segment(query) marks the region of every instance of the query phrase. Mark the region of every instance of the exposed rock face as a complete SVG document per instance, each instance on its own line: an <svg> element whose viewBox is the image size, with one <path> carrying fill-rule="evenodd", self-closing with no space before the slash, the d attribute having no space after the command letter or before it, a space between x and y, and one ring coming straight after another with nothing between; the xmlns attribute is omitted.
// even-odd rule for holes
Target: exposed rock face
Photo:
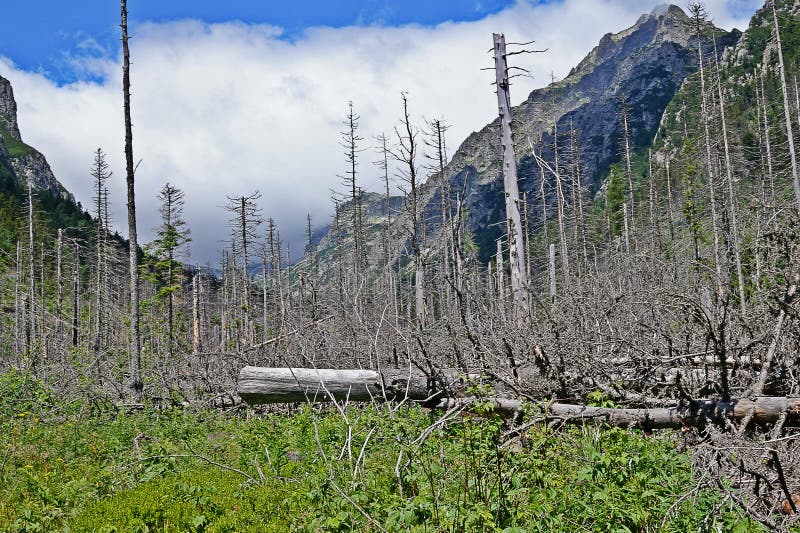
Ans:
<svg viewBox="0 0 800 533"><path fill-rule="evenodd" d="M20 133L17 121L17 107L13 92L10 82L6 79L0 76L0 124L14 136L17 140L21 141Z"/></svg>
<svg viewBox="0 0 800 533"><path fill-rule="evenodd" d="M530 155L530 143L546 159L553 160L554 125L557 125L559 151L566 151L570 142L566 133L573 128L579 146L583 185L593 193L611 164L620 159L622 132L620 115L623 99L627 101L632 149L648 146L656 132L665 109L688 74L695 70L697 48L692 21L678 6L660 6L648 15L643 15L634 26L614 35L608 33L565 79L533 92L524 102L512 110L516 151L519 162L520 191L532 198L539 198L540 169ZM470 135L457 150L447 168L452 190L460 192L466 183L467 228L473 232L484 261L494 251L494 240L503 234L504 205L502 181L499 124L497 119L480 131ZM738 30L728 33L716 29L718 52L736 43L741 34ZM432 183L428 190L428 210L434 214L440 202L436 186ZM713 42L703 44L708 54L713 52ZM433 216L428 218L434 227L438 218Z"/></svg>
<svg viewBox="0 0 800 533"><path fill-rule="evenodd" d="M22 141L17 119L17 107L10 81L0 76L0 163L11 170L17 183L20 187L26 187L29 181L35 189L47 190L66 199L72 199L72 195L58 182L44 156L39 152Z"/></svg>
<svg viewBox="0 0 800 533"><path fill-rule="evenodd" d="M48 190L54 194L60 194L67 198L71 196L57 180L44 156L37 151L33 150L30 153L16 157L10 158L10 163L20 185L27 184L29 180L33 187L42 190Z"/></svg>

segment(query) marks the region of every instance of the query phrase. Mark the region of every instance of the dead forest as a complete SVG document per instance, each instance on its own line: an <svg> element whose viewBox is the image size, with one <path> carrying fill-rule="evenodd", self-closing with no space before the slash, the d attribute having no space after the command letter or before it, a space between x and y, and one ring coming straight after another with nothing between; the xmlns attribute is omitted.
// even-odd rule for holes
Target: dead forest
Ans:
<svg viewBox="0 0 800 533"><path fill-rule="evenodd" d="M607 425L644 431L679 430L682 449L691 451L699 487L713 486L751 518L772 529L791 528L800 499L800 317L796 300L800 275L800 181L797 150L800 145L800 86L798 82L800 11L796 2L768 0L736 49L709 53L715 38L700 4L689 7L696 66L665 110L656 135L646 150L633 148L625 99L619 103L617 157L600 183L590 183L582 167L583 141L576 130L519 133L511 104L515 60L537 46L506 43L503 34L494 34L492 56L499 113L494 147L503 183L501 236L483 262L475 234L464 227L466 186L450 168L448 149L462 140L448 138L445 120L416 120L413 95L397 91L398 122L378 139L361 137L357 101L343 111L342 162L330 221L307 220L308 241L299 261L259 202L268 189L225 198L231 235L217 265L193 265L188 261L192 235L181 210L192 194L166 183L159 193L161 220L156 241L138 246L135 198L136 144L132 126L126 1L121 0L126 169L129 241L120 240L109 223L107 180L113 179L103 148L88 156L94 190L90 227L47 229L29 184L24 227L4 260L0 367L28 372L51 383L66 398L80 396L102 406L136 410L146 405L205 406L229 410L269 410L286 403L417 402L434 411L437 425L470 412L477 403L505 419L504 439L522 441L529 426ZM518 164L535 164L538 194L518 188ZM749 63L735 53L762 38L761 55ZM381 174L385 190L365 193L363 176ZM329 227L321 240L315 237L316 224Z"/></svg>

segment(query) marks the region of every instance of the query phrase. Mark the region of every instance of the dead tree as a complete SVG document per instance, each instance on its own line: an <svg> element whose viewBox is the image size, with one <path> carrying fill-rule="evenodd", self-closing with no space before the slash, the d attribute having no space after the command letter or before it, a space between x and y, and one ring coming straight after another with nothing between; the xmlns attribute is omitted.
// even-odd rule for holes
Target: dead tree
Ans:
<svg viewBox="0 0 800 533"><path fill-rule="evenodd" d="M728 215L730 222L731 241L733 246L734 261L736 270L741 312L743 316L746 310L744 278L742 264L738 217L738 206L736 197L733 170L731 158L725 110L725 101L722 89L722 83L718 58L715 50L715 62L717 78L718 101L725 159L726 176L728 196Z"/></svg>
<svg viewBox="0 0 800 533"><path fill-rule="evenodd" d="M348 167L342 179L344 184L348 189L348 197L350 204L350 222L353 241L353 249L352 262L354 286L354 294L358 292L358 288L363 282L362 277L366 274L367 258L363 220L362 192L357 183L358 154L364 149L359 148L358 143L364 139L358 135L358 124L361 117L354 112L352 100L348 105L348 110L345 121L345 131L341 132L341 145L345 150L345 157Z"/></svg>
<svg viewBox="0 0 800 533"><path fill-rule="evenodd" d="M785 126L792 173L793 185L798 212L800 215L800 178L798 175L798 167L794 141L791 113L786 75L780 31L775 1L773 0L772 5L775 38L776 42L779 62L780 77L783 100L783 104L785 120Z"/></svg>
<svg viewBox="0 0 800 533"><path fill-rule="evenodd" d="M417 326L424 327L427 321L426 296L426 266L427 252L424 248L424 230L425 226L424 215L421 209L417 162L418 152L417 136L418 132L411 122L407 93L401 92L403 112L399 127L395 127L395 131L399 145L393 153L394 159L401 163L400 177L407 184L406 197L406 208L408 219L407 231L414 263L414 285Z"/></svg>
<svg viewBox="0 0 800 533"><path fill-rule="evenodd" d="M130 91L130 53L128 43L127 12L126 0L121 0L121 24L123 59L123 87L125 138L124 149L126 162L127 212L129 236L130 312L129 343L129 387L137 397L142 394L143 384L141 374L141 344L139 298L138 237L137 230L135 196L135 172L133 152Z"/></svg>
<svg viewBox="0 0 800 533"><path fill-rule="evenodd" d="M717 201L714 166L710 128L710 110L707 98L703 48L703 35L702 31L705 20L705 10L701 4L691 4L689 8L695 22L696 38L698 42L698 50L699 70L701 86L701 119L703 126L706 154L705 164L708 181L712 228L713 248L715 268L715 280L717 299L722 300L725 294L721 255L717 208Z"/></svg>
<svg viewBox="0 0 800 533"><path fill-rule="evenodd" d="M195 267L192 278L192 351L193 355L198 355L202 349L202 344L200 320L200 271L198 267Z"/></svg>
<svg viewBox="0 0 800 533"><path fill-rule="evenodd" d="M452 294L450 282L452 282L451 267L452 234L450 230L451 206L449 181L445 173L445 167L447 160L445 135L449 127L442 119L434 119L427 122L427 128L425 144L432 149L432 153L425 156L432 161L430 168L438 185L438 191L440 198L440 237L439 250L441 263L440 267L441 271L440 287L440 300L444 303L443 308L450 309L452 302Z"/></svg>
<svg viewBox="0 0 800 533"><path fill-rule="evenodd" d="M91 170L91 175L94 181L95 225L95 322L93 346L95 353L99 352L103 343L102 332L104 324L103 317L107 302L104 298L104 291L103 274L106 267L105 262L107 258L106 239L108 230L106 217L107 205L105 182L110 178L111 174L103 152L101 148L97 148Z"/></svg>
<svg viewBox="0 0 800 533"><path fill-rule="evenodd" d="M31 181L29 178L27 187L28 213L28 259L29 273L28 296L28 328L30 340L28 344L29 356L32 357L31 363L32 367L36 365L35 357L31 351L31 344L36 342L36 328L35 269L34 243L33 206L33 191Z"/></svg>
<svg viewBox="0 0 800 533"><path fill-rule="evenodd" d="M517 167L511 123L510 86L505 38L503 34L493 34L493 44L498 105L501 130L501 142L503 153L503 169L507 223L510 231L508 239L509 249L512 295L515 306L515 315L520 316L527 315L529 303L528 299L524 247L522 226L519 208L519 192L517 178Z"/></svg>
<svg viewBox="0 0 800 533"><path fill-rule="evenodd" d="M72 309L72 346L77 348L79 339L79 315L80 311L79 307L80 285L80 255L77 240L74 244L74 251L73 280Z"/></svg>
<svg viewBox="0 0 800 533"><path fill-rule="evenodd" d="M632 168L632 153L630 139L630 123L629 125L630 112L627 101L627 97L623 95L620 107L620 112L623 128L623 154L625 162L625 166L627 182L627 209L629 217L629 230L634 236L633 241L635 250L635 235L636 231L635 226L635 207L634 188Z"/></svg>
<svg viewBox="0 0 800 533"><path fill-rule="evenodd" d="M261 211L256 202L262 197L258 190L247 196L233 197L227 196L228 202L225 209L233 215L229 222L232 233L231 243L233 252L238 251L242 262L241 266L242 294L240 307L243 311L243 324L246 329L250 329L250 320L252 311L250 278L249 269L250 255L254 242L257 238L257 229L263 221Z"/></svg>
<svg viewBox="0 0 800 533"><path fill-rule="evenodd" d="M62 315L63 303L63 274L62 270L63 264L63 229L58 227L57 236L56 263L56 305L55 309L56 329L56 345L62 350L61 341L63 330L63 319Z"/></svg>

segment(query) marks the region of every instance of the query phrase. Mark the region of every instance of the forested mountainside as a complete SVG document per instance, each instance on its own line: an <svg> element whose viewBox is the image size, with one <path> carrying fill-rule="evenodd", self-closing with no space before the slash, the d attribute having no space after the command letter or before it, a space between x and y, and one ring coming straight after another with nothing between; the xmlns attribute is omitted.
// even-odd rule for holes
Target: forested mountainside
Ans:
<svg viewBox="0 0 800 533"><path fill-rule="evenodd" d="M644 466L664 463L635 453L617 461L606 458L607 444L598 436L585 468L568 481L577 487L610 479L595 502L623 501L632 490L648 509L599 519L583 504L554 530L589 529L605 523L638 531L731 528L728 513L747 518L744 527L786 530L797 527L799 366L800 200L797 155L800 127L800 6L794 0L768 0L743 34L715 29L701 5L659 8L619 34L609 35L564 79L532 93L524 103L464 141L448 161L443 122L415 123L404 92L400 120L381 151L388 182L389 158L398 165L404 195L362 192L359 181L357 116L351 110L342 142L347 151L346 196L337 204L331 228L319 241L310 220L304 260L294 265L272 219L263 228L257 193L228 200L232 233L218 271L183 268L176 258L189 237L181 216L182 192L165 186L159 236L129 273L121 251L106 239L104 222L86 239L39 241L54 230L27 224L18 154L32 153L22 145L7 97L3 109L3 162L15 217L5 258L0 353L20 394L42 399L56 396L138 409L147 404L242 406L241 399L280 400L280 393L234 389L244 366L356 370L361 380L336 386L385 399L416 399L442 415L424 429L403 426L395 406L380 411L385 427L360 410L358 422L349 418L347 401L334 404L347 437L321 431L316 413L305 410L304 441L315 443L324 466L321 477L300 481L309 491L295 491L294 467L268 460L276 478L265 475L251 440L236 445L234 474L261 488L271 484L329 512L328 499L334 493L342 511L322 529L423 528L433 519L445 529L505 531L550 519L538 463L516 463L502 446L515 442L525 457L535 457L566 424L598 423L645 430L680 428L667 439L688 452L690 471L678 494L664 494L650 482L659 476ZM509 426L463 424L461 453L482 459L461 469L456 486L446 473L463 465L446 445L453 421L464 411L509 413ZM139 470L145 482L173 467L176 456L220 464L193 451L176 453L132 431L136 466L151 452L160 458ZM99 151L92 169L98 189L97 219L103 221L107 168ZM518 164L521 197L515 201L501 170L512 166ZM462 486L487 505L473 512L461 508ZM284 369L284 387L299 386L298 372ZM54 180L42 194L68 201ZM435 439L434 462L421 458L428 439ZM334 394L312 378L313 393L330 398ZM498 66L501 109L507 71ZM541 442L527 428L547 422ZM130 287L141 288L141 306L128 297ZM141 309L140 329L131 328L133 311ZM304 389L283 391L288 398L307 397ZM522 474L510 482L504 460ZM383 474L366 479L365 461ZM627 431L615 431L610 438L629 443ZM377 451L368 444L374 430L382 447ZM496 66L508 57L496 43ZM261 386L250 367L248 388ZM129 274L142 271L141 284L131 283ZM365 494L362 482L381 488ZM410 493L417 507L402 507Z"/></svg>

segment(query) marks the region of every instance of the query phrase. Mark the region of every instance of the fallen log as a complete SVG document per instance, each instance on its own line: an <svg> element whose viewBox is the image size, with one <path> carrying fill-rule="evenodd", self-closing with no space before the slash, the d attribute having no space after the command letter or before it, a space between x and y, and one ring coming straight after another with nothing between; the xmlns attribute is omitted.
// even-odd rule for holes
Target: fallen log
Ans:
<svg viewBox="0 0 800 533"><path fill-rule="evenodd" d="M709 424L723 425L726 421L738 422L750 416L752 422L758 425L772 424L778 421L785 412L786 416L785 427L800 425L800 398L792 397L756 397L756 398L725 401L709 399L691 401L688 405L646 409L624 408L609 408L559 403L546 403L538 404L542 411L541 418L545 420L559 420L565 423L584 423L591 420L618 427L635 427L649 429L660 429L702 426ZM523 410L528 406L536 409L538 405L507 398L491 397L487 398L445 398L436 406L442 409L450 409L462 407L468 410L491 411L506 415Z"/></svg>
<svg viewBox="0 0 800 533"><path fill-rule="evenodd" d="M371 370L345 370L302 368L270 368L247 366L240 371L237 390L238 395L248 404L273 403L312 402L336 400L365 401L378 401L406 399L423 402L441 398L456 384L460 382L458 375L452 371L445 371L434 378L415 370L386 369L379 372Z"/></svg>
<svg viewBox="0 0 800 533"><path fill-rule="evenodd" d="M495 396L483 398L452 397L463 392L476 376L469 376L467 381L463 375L455 371L442 371L434 378L415 370L386 369L381 371L296 368L268 368L247 366L240 371L237 393L247 404L341 401L347 400L360 402L413 400L429 407L486 411L508 414L523 410L527 407L540 408L544 419L561 420L566 423L583 423L593 420L613 426L658 429L723 424L727 421L738 422L748 417L754 424L763 425L775 423L785 414L787 427L800 425L800 398L763 396L725 401L710 399L694 400L685 405L650 408L607 408L561 403L527 403L520 400Z"/></svg>

